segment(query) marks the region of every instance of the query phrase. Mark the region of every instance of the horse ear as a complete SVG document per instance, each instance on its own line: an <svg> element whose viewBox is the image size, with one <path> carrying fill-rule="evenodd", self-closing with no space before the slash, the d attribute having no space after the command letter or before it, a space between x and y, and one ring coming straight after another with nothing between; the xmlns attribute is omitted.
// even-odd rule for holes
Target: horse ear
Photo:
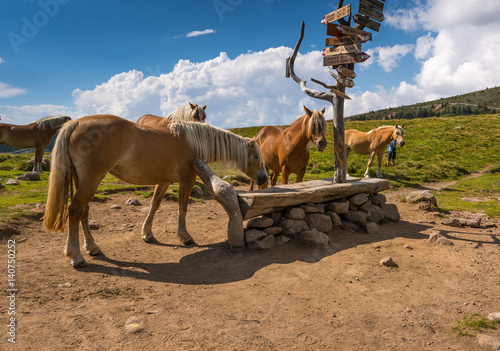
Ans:
<svg viewBox="0 0 500 351"><path fill-rule="evenodd" d="M312 114L312 112L305 106L303 106L305 111L308 116L311 116Z"/></svg>
<svg viewBox="0 0 500 351"><path fill-rule="evenodd" d="M396 123L395 128L398 128L398 124L397 125Z"/></svg>
<svg viewBox="0 0 500 351"><path fill-rule="evenodd" d="M194 110L196 107L196 105L190 102L189 103L190 107Z"/></svg>
<svg viewBox="0 0 500 351"><path fill-rule="evenodd" d="M325 106L321 111L321 114L324 114L326 110Z"/></svg>
<svg viewBox="0 0 500 351"><path fill-rule="evenodd" d="M207 106L208 105L204 105L203 108L203 110L205 110Z"/></svg>
<svg viewBox="0 0 500 351"><path fill-rule="evenodd" d="M404 128L404 122L401 126L401 128Z"/></svg>

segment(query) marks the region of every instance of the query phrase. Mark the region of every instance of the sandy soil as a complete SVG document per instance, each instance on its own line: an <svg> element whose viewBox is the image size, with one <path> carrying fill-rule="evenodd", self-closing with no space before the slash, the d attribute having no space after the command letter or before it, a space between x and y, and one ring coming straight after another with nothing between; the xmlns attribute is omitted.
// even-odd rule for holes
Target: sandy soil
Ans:
<svg viewBox="0 0 500 351"><path fill-rule="evenodd" d="M4 231L0 248L0 258L3 262L0 286L5 293L7 286L7 262L9 240L15 240L16 260L15 286L17 290L15 304L16 329L15 348L7 342L9 300L4 297L0 302L2 336L0 349L37 350L489 350L478 344L475 331L469 336L461 336L451 329L466 314L478 313L483 316L500 310L500 228L483 229L443 227L433 213L419 210L418 206L400 202L402 192L385 192L389 203L397 203L402 217L400 223L383 224L381 234L371 235L336 229L330 233L331 247L321 249L301 246L293 241L271 250L231 252L226 243L227 217L222 207L214 200L191 202L188 212L188 228L199 246L189 247L180 246L175 235L177 203L165 199L153 228L159 243L145 244L139 234L149 200L140 198L142 206L126 206L125 202L133 193L110 195L108 202L91 202L91 219L101 226L92 232L104 254L94 257L84 254L89 266L76 270L62 253L65 242L65 235L44 232L40 217L25 218L2 224ZM435 230L453 241L454 246L430 245L426 239ZM391 268L379 266L380 259L390 255L399 267ZM5 236L7 226L18 228L19 234ZM132 320L137 332L126 331L127 322ZM486 332L500 337L500 329ZM118 204L122 209L110 210L112 204Z"/></svg>

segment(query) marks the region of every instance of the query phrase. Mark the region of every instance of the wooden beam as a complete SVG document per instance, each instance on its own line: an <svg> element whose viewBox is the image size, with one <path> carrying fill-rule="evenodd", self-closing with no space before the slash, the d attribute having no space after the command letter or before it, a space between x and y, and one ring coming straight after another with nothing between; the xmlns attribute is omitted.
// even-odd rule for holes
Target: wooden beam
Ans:
<svg viewBox="0 0 500 351"><path fill-rule="evenodd" d="M372 178L360 180L357 178L349 178L345 183L333 183L333 179L318 180L277 186L261 190L249 192L238 192L238 199L244 220L249 219L260 215L282 210L287 207L294 206L310 202L318 203L330 201L343 198L360 193L372 194L389 189L390 182L384 179Z"/></svg>

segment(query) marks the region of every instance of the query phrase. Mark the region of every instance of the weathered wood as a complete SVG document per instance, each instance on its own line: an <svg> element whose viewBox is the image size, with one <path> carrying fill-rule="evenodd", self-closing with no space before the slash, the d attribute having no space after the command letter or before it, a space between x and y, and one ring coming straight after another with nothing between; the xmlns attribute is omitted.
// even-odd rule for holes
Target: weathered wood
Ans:
<svg viewBox="0 0 500 351"><path fill-rule="evenodd" d="M354 78L356 78L356 75L354 71L342 66L338 67L336 69L340 76L341 76L353 79Z"/></svg>
<svg viewBox="0 0 500 351"><path fill-rule="evenodd" d="M345 64L363 62L367 60L370 56L363 52L359 53L347 54L341 54L331 55L323 57L323 66L331 66Z"/></svg>
<svg viewBox="0 0 500 351"><path fill-rule="evenodd" d="M349 45L359 43L363 43L367 41L368 40L363 40L363 37L357 36L340 36L342 37L327 38L325 44L325 46L330 46Z"/></svg>
<svg viewBox="0 0 500 351"><path fill-rule="evenodd" d="M326 56L330 55L339 54L343 54L360 52L362 47L361 43L356 43L358 44L350 44L338 46L331 48L327 48L322 51L322 54Z"/></svg>
<svg viewBox="0 0 500 351"><path fill-rule="evenodd" d="M371 7L363 3L359 3L359 10L358 8L359 13L365 15L370 18L371 18L376 21L380 22L384 21L385 18L382 12L378 11Z"/></svg>
<svg viewBox="0 0 500 351"><path fill-rule="evenodd" d="M358 28L353 28L345 25L327 24L327 35L329 35L337 37L342 37L346 35L354 36L358 36L359 37L364 41L371 41L372 39L372 33L364 31Z"/></svg>
<svg viewBox="0 0 500 351"><path fill-rule="evenodd" d="M242 214L239 209L239 202L236 192L233 187L215 175L214 173L202 159L197 159L194 163L197 173L200 178L207 187L208 190L223 207L229 217L228 230L228 243L231 250L236 250L245 248L243 221Z"/></svg>
<svg viewBox="0 0 500 351"><path fill-rule="evenodd" d="M382 179L366 179L350 178L347 182L341 183L332 183L333 179L329 179L304 182L278 186L262 190L247 192L238 192L238 199L243 217L246 220L264 214L270 213L281 210L287 207L298 205L310 202L318 203L330 201L343 198L360 193L372 194L389 189L390 181Z"/></svg>
<svg viewBox="0 0 500 351"><path fill-rule="evenodd" d="M333 22L341 18L351 15L351 5L349 4L339 9L328 14L323 17L322 23L326 24L327 23Z"/></svg>
<svg viewBox="0 0 500 351"><path fill-rule="evenodd" d="M360 2L364 3L373 8L381 12L382 12L384 7L384 3L377 0L360 0Z"/></svg>
<svg viewBox="0 0 500 351"><path fill-rule="evenodd" d="M377 22L372 20L365 16L360 14L356 14L353 18L355 22L368 28L378 32L380 29L381 24Z"/></svg>

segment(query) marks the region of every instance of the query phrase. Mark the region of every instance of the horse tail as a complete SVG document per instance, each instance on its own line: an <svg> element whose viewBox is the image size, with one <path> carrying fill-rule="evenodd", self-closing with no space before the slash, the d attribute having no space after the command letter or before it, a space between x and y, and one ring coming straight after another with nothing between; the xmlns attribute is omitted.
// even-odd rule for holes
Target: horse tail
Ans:
<svg viewBox="0 0 500 351"><path fill-rule="evenodd" d="M72 186L72 173L74 168L69 153L68 143L71 135L78 123L75 121L70 121L64 125L57 138L52 153L52 159L46 207L45 206L44 225L46 229L57 232L64 231L67 217L68 197L69 191Z"/></svg>

